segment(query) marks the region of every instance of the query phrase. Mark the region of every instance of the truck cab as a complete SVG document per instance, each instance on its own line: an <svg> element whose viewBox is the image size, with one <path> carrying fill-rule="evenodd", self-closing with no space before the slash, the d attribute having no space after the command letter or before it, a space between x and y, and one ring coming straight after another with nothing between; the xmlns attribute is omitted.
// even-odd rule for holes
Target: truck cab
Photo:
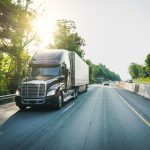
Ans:
<svg viewBox="0 0 150 150"><path fill-rule="evenodd" d="M28 107L41 106L45 106L52 105L59 109L61 108L63 103L71 98L75 98L77 97L78 89L79 87L74 85L74 70L71 68L74 66L74 62L72 58L72 53L66 50L47 50L49 51L40 52L35 54L32 59L29 65L30 69L29 70L28 76L22 81L20 86L16 92L16 95L15 100L16 104L21 110L25 110Z"/></svg>

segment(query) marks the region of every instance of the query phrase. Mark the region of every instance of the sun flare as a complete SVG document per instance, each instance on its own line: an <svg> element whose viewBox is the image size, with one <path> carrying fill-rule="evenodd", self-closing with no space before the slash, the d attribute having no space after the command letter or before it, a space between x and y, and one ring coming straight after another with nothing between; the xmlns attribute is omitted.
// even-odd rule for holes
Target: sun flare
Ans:
<svg viewBox="0 0 150 150"><path fill-rule="evenodd" d="M56 29L56 25L54 24L56 24L56 20L51 18L46 17L42 17L37 19L36 19L34 23L33 22L33 27L35 31L39 37L40 43L40 47L44 48L45 47L51 42L53 41L53 33Z"/></svg>

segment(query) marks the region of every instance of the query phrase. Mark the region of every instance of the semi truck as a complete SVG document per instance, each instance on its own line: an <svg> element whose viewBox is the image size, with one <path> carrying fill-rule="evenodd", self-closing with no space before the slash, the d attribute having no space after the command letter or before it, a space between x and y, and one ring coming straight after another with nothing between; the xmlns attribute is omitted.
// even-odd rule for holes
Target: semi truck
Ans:
<svg viewBox="0 0 150 150"><path fill-rule="evenodd" d="M67 50L61 49L51 49L49 50L35 53L31 60L29 64L28 75L25 77L16 91L15 101L17 106L22 110L24 110L28 107L40 106L53 106L58 109L61 109L63 103L71 99L75 99L77 98L79 93L85 91L86 93L89 82L89 70L88 66L81 57L78 56L75 52L71 52Z"/></svg>

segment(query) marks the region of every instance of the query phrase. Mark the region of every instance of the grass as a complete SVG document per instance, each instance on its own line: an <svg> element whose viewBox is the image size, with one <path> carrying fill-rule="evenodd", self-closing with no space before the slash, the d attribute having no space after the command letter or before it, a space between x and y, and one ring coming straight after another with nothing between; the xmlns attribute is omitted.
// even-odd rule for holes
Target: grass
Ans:
<svg viewBox="0 0 150 150"><path fill-rule="evenodd" d="M150 84L150 77L146 77L148 78L142 78L134 79L133 81L136 83L145 83Z"/></svg>

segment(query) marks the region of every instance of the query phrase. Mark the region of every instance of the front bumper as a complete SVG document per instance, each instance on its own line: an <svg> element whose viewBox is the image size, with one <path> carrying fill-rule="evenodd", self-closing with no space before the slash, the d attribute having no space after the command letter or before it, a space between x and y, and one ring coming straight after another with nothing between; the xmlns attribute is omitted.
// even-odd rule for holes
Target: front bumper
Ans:
<svg viewBox="0 0 150 150"><path fill-rule="evenodd" d="M57 104L59 95L57 94L53 95L55 96L49 96L41 98L23 98L19 96L16 96L15 99L16 105L19 106L23 105L26 106L43 106L56 105Z"/></svg>

